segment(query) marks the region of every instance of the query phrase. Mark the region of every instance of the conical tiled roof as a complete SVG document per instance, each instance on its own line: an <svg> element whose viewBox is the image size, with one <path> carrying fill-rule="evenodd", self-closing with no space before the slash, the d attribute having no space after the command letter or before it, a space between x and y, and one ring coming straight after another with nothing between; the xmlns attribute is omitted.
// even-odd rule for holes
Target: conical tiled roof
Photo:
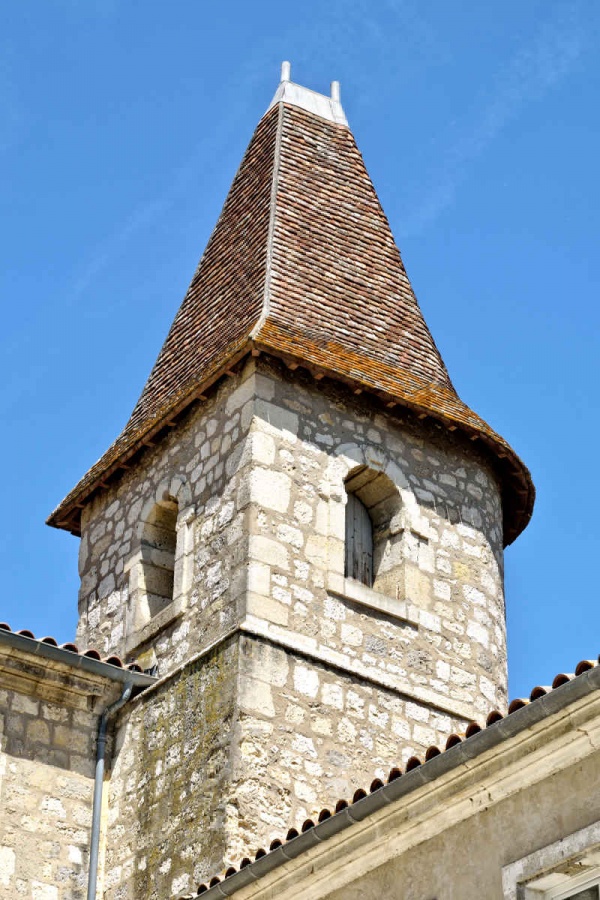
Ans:
<svg viewBox="0 0 600 900"><path fill-rule="evenodd" d="M504 489L505 537L507 544L521 532L530 517L534 494L528 471L508 445L459 399L418 305L388 223L337 98L330 99L283 80L271 106L258 125L235 178L214 231L154 367L123 433L51 516L48 523L77 531L78 510L92 492L150 437L246 353L263 351L379 395L384 399L435 418L484 442L495 457Z"/></svg>

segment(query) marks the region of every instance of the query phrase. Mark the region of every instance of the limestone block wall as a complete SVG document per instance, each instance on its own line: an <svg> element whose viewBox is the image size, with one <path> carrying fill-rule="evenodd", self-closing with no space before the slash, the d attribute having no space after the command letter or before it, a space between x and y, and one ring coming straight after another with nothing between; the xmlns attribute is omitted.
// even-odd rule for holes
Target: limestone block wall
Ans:
<svg viewBox="0 0 600 900"><path fill-rule="evenodd" d="M195 874L207 860L218 866L226 854L231 826L231 776L233 761L238 751L238 641L231 638L197 660L190 662L171 677L134 700L123 709L111 768L106 825L106 850L103 887L103 900L161 900L183 892L195 884Z"/></svg>
<svg viewBox="0 0 600 900"><path fill-rule="evenodd" d="M502 516L498 488L491 469L475 448L435 425L385 415L348 392L304 379L261 359L221 386L214 397L191 414L158 446L149 450L119 482L94 499L83 514L79 640L125 656L134 653L150 664L157 660L162 675L244 620L255 632L287 642L291 650L316 653L323 662L348 668L356 675L376 673L383 686L438 705L459 718L476 717L493 706L503 707L507 693L502 557ZM345 478L361 465L385 476L398 492L399 502L388 547L386 593L364 591L344 578ZM168 493L178 502L178 597L165 618L160 613L144 635L132 625L138 600L136 572L144 510Z"/></svg>
<svg viewBox="0 0 600 900"><path fill-rule="evenodd" d="M22 897L28 900L82 900L86 897L88 852L91 818L97 717L84 710L71 709L12 690L0 690L0 899L11 900Z"/></svg>
<svg viewBox="0 0 600 900"><path fill-rule="evenodd" d="M315 821L324 806L332 810L340 797L350 801L356 789L369 786L376 777L386 781L392 767L405 764L413 754L423 759L428 746L443 744L449 733L464 730L466 722L430 706L401 695L377 682L316 661L312 657L293 653L265 639L245 634L241 642L238 742L234 750L230 792L230 827L225 864L229 865L286 834L291 825L299 829L308 817ZM206 865L204 877L211 875Z"/></svg>
<svg viewBox="0 0 600 900"><path fill-rule="evenodd" d="M333 807L340 797L351 798L356 788L369 784L376 776L387 778L391 766L443 740L448 732L464 727L464 722L351 674L318 664L247 632L232 636L133 701L122 712L109 786L104 891L105 900L158 900L190 891L199 883L286 833L291 824L300 827L307 817L315 817L324 806Z"/></svg>
<svg viewBox="0 0 600 900"><path fill-rule="evenodd" d="M487 462L473 449L439 428L407 420L401 423L346 394L275 371L261 382L262 393L256 398L252 427L255 446L260 447L247 487L249 503L249 577L245 621L248 628L356 675L379 680L381 685L458 717L478 718L495 706L506 706L506 664L501 503L497 483ZM384 474L399 495L390 529L386 593L374 592L344 577L345 478L362 467Z"/></svg>
<svg viewBox="0 0 600 900"><path fill-rule="evenodd" d="M241 617L240 605L245 591L248 530L246 504L239 502L240 485L251 464L252 444L250 433L253 398L259 378L250 367L241 378L226 382L210 400L190 414L160 445L147 451L119 482L95 498L83 512L79 568L81 577L77 640L83 645L97 646L103 653L116 653L124 658L136 657L149 667L158 661L161 675L185 661L199 649L227 632ZM174 498L178 504L175 579L175 602L143 627L137 622L142 577L139 572L143 525L153 505L167 495Z"/></svg>

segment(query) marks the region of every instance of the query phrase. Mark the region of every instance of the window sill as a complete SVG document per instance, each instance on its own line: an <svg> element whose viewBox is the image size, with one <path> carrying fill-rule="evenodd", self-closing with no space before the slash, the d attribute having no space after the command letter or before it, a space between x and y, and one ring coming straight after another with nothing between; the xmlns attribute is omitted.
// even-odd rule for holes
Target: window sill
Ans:
<svg viewBox="0 0 600 900"><path fill-rule="evenodd" d="M329 592L334 595L354 602L363 605L414 626L418 626L418 621L409 612L409 606L406 602L378 592L353 579L343 578L334 580L330 578L328 588Z"/></svg>
<svg viewBox="0 0 600 900"><path fill-rule="evenodd" d="M131 632L127 635L126 644L126 652L131 655L144 644L151 640L157 633L169 625L183 614L185 607L184 599L181 597L174 600L142 626Z"/></svg>

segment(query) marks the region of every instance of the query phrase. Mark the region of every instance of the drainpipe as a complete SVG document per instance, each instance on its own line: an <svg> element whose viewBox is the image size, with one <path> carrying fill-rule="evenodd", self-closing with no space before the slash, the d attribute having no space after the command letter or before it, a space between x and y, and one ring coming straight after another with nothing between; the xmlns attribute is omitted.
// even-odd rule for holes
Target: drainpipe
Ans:
<svg viewBox="0 0 600 900"><path fill-rule="evenodd" d="M92 826L91 833L87 900L96 900L96 895L102 802L104 775L106 737L109 718L115 713L130 699L134 684L130 682L125 684L121 697L114 703L106 708L101 714L98 731L93 803Z"/></svg>

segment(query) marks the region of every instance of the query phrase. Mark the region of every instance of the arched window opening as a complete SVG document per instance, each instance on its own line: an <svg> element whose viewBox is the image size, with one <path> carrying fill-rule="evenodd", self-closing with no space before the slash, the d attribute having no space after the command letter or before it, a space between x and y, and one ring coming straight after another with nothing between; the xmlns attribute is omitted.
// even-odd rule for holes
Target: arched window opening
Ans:
<svg viewBox="0 0 600 900"><path fill-rule="evenodd" d="M354 579L371 588L373 581L373 527L369 512L359 498L353 493L348 493L346 509L345 563L345 577Z"/></svg>
<svg viewBox="0 0 600 900"><path fill-rule="evenodd" d="M386 475L365 466L360 466L352 471L344 481L347 494L345 540L345 577L359 582L380 592L395 596L401 563L401 529L399 525L399 515L401 504L400 496L396 487Z"/></svg>
<svg viewBox="0 0 600 900"><path fill-rule="evenodd" d="M178 509L177 501L168 496L157 502L144 522L141 539L141 559L142 581L141 587L146 599L148 617L153 617L173 600L175 560L177 533L176 529Z"/></svg>

